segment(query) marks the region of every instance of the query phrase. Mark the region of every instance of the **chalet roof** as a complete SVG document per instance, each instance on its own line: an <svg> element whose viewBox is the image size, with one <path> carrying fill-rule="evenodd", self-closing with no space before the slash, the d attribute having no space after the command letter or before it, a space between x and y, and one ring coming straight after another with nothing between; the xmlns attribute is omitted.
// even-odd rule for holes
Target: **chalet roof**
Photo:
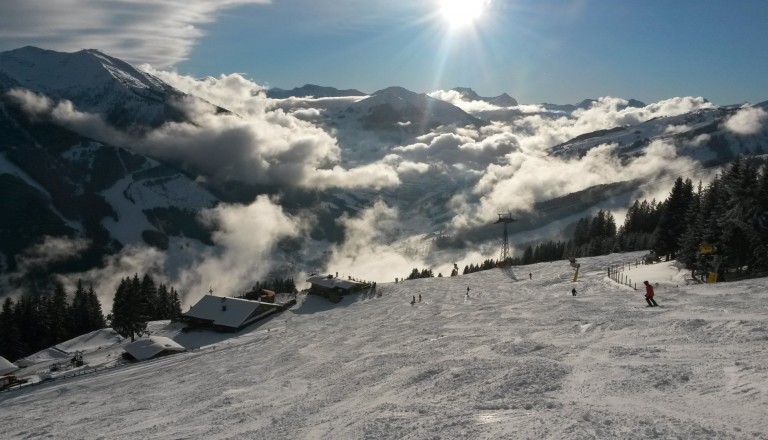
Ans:
<svg viewBox="0 0 768 440"><path fill-rule="evenodd" d="M17 366L4 358L0 356L0 376L4 375L9 374L19 369Z"/></svg>
<svg viewBox="0 0 768 440"><path fill-rule="evenodd" d="M124 350L139 361L149 359L165 351L169 351L180 352L185 351L185 348L169 338L160 336L151 336L146 339L140 339L125 346Z"/></svg>
<svg viewBox="0 0 768 440"><path fill-rule="evenodd" d="M306 281L313 284L332 289L337 287L343 290L349 290L357 286L362 286L363 283L358 282L335 277L330 277L322 275L316 275L308 278Z"/></svg>
<svg viewBox="0 0 768 440"><path fill-rule="evenodd" d="M267 305L274 308L275 304L230 297L221 297L213 295L204 295L188 312L184 313L185 316L210 321L215 325L233 328L239 328L251 317L260 305Z"/></svg>

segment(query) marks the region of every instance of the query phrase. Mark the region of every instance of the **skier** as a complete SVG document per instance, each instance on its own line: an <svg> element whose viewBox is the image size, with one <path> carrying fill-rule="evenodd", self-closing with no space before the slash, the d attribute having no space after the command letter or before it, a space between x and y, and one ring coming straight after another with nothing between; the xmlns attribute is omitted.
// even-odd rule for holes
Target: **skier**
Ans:
<svg viewBox="0 0 768 440"><path fill-rule="evenodd" d="M469 286L467 288L466 297L468 300L469 296L470 288Z"/></svg>
<svg viewBox="0 0 768 440"><path fill-rule="evenodd" d="M653 286L647 281L642 282L645 284L646 290L645 298L647 303L648 303L648 307L653 307L658 305L654 299L654 291Z"/></svg>
<svg viewBox="0 0 768 440"><path fill-rule="evenodd" d="M532 273L529 273L529 279L532 279Z"/></svg>
<svg viewBox="0 0 768 440"><path fill-rule="evenodd" d="M412 307L416 302L416 299L414 295L411 302Z"/></svg>
<svg viewBox="0 0 768 440"><path fill-rule="evenodd" d="M421 294L419 294L418 300L419 304L421 302L422 298Z"/></svg>
<svg viewBox="0 0 768 440"><path fill-rule="evenodd" d="M576 296L577 294L577 292L575 288L573 288L571 292L572 294L572 296Z"/></svg>

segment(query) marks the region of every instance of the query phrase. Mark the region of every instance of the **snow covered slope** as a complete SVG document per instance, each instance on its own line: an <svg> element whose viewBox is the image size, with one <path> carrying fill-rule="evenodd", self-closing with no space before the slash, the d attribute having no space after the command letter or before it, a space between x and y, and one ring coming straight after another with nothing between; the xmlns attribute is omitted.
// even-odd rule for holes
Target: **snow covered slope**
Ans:
<svg viewBox="0 0 768 440"><path fill-rule="evenodd" d="M139 70L127 63L92 49L71 53L57 52L29 46L0 53L0 93L18 87L47 96L57 101L63 99L73 102L78 110L105 115L106 120L119 127L138 125L156 126L168 120L180 119L182 114L171 105L173 100L181 98L183 94L151 75Z"/></svg>
<svg viewBox="0 0 768 440"><path fill-rule="evenodd" d="M768 143L768 130L764 129L752 134L734 133L726 128L725 123L728 118L733 116L739 111L739 107L732 106L699 110L674 116L655 118L645 122L584 134L552 148L551 154L564 157L577 157L585 155L588 151L600 145L615 144L619 155L623 157L639 156L653 141L660 141L675 146L677 155L690 157L700 162L723 162L740 155L763 154ZM768 105L764 103L754 107L765 109Z"/></svg>
<svg viewBox="0 0 768 440"><path fill-rule="evenodd" d="M462 276L379 284L378 291L351 296L335 307L319 298L300 296L300 304L280 316L191 352L0 394L4 422L0 427L2 438L48 437L77 439L83 435L116 439L150 438L389 439L495 439L660 438L767 439L768 363L767 279L708 285L683 285L685 276L668 263L626 269L629 277L657 282L658 308L646 308L641 292L614 284L605 277L607 264L636 261L640 254L615 255L580 259L582 277L573 284L571 266L564 261L514 268L520 281L515 282L499 269ZM177 333L205 341L207 332Z"/></svg>

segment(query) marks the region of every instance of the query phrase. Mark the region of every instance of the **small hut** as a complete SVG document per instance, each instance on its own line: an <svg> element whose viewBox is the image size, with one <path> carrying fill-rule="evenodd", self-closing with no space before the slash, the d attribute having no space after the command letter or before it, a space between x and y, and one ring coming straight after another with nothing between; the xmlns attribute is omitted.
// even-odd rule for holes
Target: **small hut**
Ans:
<svg viewBox="0 0 768 440"><path fill-rule="evenodd" d="M125 346L124 348L125 352L124 357L134 360L141 361L161 356L173 354L180 352L187 351L184 347L169 338L160 336L151 336L145 339L140 339Z"/></svg>
<svg viewBox="0 0 768 440"><path fill-rule="evenodd" d="M312 276L306 280L311 284L309 291L310 294L315 294L323 297L335 303L340 302L343 295L357 292L368 286L368 284L349 279L349 280L342 279L329 274L328 276L318 275Z"/></svg>

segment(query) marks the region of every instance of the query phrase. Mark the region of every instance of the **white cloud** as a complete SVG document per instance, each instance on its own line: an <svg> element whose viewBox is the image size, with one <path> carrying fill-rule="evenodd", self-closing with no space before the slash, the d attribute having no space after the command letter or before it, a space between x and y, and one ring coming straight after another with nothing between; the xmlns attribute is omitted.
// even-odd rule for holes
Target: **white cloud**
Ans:
<svg viewBox="0 0 768 440"><path fill-rule="evenodd" d="M101 115L77 111L67 100L54 104L49 98L16 88L9 93L27 112L38 116L47 116L66 127L85 135L109 144L127 147L137 152L161 159L180 162L193 172L221 180L237 180L248 183L327 188L331 187L354 188L379 188L399 185L396 170L385 164L372 163L349 169L340 166L340 149L334 136L312 122L303 120L281 109L271 109L272 101L263 95L261 87L237 74L198 80L172 72L150 71L182 91L202 96L206 102L191 96L175 103L187 116L186 122L168 122L143 134L131 134L119 131L105 122ZM216 106L236 111L232 113L222 112Z"/></svg>
<svg viewBox="0 0 768 440"><path fill-rule="evenodd" d="M375 280L392 280L396 277L400 277L408 275L414 267L425 268L427 264L419 258L408 257L397 251L392 245L399 236L398 229L400 225L399 213L396 208L390 207L381 201L377 201L373 206L363 211L356 217L344 216L338 220L344 226L345 234L345 241L341 244L333 247L326 269L330 274L337 271L354 277Z"/></svg>
<svg viewBox="0 0 768 440"><path fill-rule="evenodd" d="M68 260L85 250L89 245L89 241L83 238L57 237L44 236L41 242L27 249L15 257L19 273L23 273L33 268L38 268L43 269L51 264Z"/></svg>
<svg viewBox="0 0 768 440"><path fill-rule="evenodd" d="M465 99L458 91L452 90L438 90L427 94L431 97L447 102L469 113L475 113L485 111L493 111L502 109L504 107L497 106L484 101L470 101Z"/></svg>
<svg viewBox="0 0 768 440"><path fill-rule="evenodd" d="M768 119L768 112L759 107L744 106L740 109L732 116L725 121L724 125L726 129L736 134L743 135L751 135L759 133Z"/></svg>
<svg viewBox="0 0 768 440"><path fill-rule="evenodd" d="M165 68L187 59L195 43L205 34L201 26L215 21L222 10L240 5L253 4L268 4L271 0L221 0L217 1L199 0L116 0L96 2L85 0L27 0L3 2L3 11L0 15L0 41L4 41L7 49L29 44L62 51L76 51L85 48L95 48L132 63L148 63Z"/></svg>
<svg viewBox="0 0 768 440"><path fill-rule="evenodd" d="M439 162L450 165L455 164L461 164L472 169L483 169L489 164L498 162L506 155L519 149L516 135L506 132L494 133L480 140L468 136L475 136L480 137L476 131L462 130L463 134L451 133L434 133L418 138L423 142L392 148L393 152L409 160L428 163Z"/></svg>
<svg viewBox="0 0 768 440"><path fill-rule="evenodd" d="M140 275L147 273L168 279L160 281L175 287L183 297L184 306L194 302L211 287L220 295L235 295L243 293L257 281L264 279L281 259L276 247L282 240L300 236L306 231L307 223L299 217L288 215L277 202L265 196L260 196L253 202L246 205L223 205L201 212L201 220L216 229L212 238L215 246L189 249L184 256L179 250L162 251L144 246L128 246L119 253L108 257L102 267L71 277L70 283L79 278L94 281L94 288L100 295L103 306L108 310L112 303L112 296L121 279L134 274Z"/></svg>

